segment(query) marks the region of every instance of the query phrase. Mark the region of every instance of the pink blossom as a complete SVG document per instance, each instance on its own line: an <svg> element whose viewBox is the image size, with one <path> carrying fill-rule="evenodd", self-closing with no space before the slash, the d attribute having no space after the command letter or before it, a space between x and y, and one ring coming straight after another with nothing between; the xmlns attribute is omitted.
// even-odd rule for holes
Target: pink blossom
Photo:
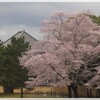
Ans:
<svg viewBox="0 0 100 100"><path fill-rule="evenodd" d="M87 78L87 74L91 76L90 70L88 70L87 63L91 61L93 59L99 56L100 54L100 33L99 35L100 30L99 26L97 24L93 23L91 18L90 18L88 13L75 13L73 14L67 13L64 11L55 11L57 12L53 12L49 18L43 21L43 25L41 31L41 32L46 33L45 40L43 41L37 42L34 44L34 48L26 53L28 55L23 55L21 59L20 57L20 64L29 69L29 74L35 74L38 76L31 82L27 82L25 83L31 86L36 85L50 85L55 86L59 85L63 86L72 84L73 83L74 83L78 85L81 81L83 82L82 79ZM80 71L83 64L84 66L84 70L81 71L83 71L80 75L79 72ZM95 75L97 76L93 77L93 81L95 77L98 79L99 75ZM91 82L87 82L88 87L90 83ZM80 76L81 80L77 80ZM86 75L83 74L86 73ZM83 85L85 83L81 84Z"/></svg>

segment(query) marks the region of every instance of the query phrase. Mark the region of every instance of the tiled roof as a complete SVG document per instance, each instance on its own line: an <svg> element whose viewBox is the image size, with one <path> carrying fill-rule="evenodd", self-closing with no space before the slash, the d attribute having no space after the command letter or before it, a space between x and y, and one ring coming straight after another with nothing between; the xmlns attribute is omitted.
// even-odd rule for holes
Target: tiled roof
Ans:
<svg viewBox="0 0 100 100"><path fill-rule="evenodd" d="M24 30L22 31L18 31L15 35L10 38L3 43L6 47L7 44L10 44L11 40L12 37L14 37L18 38L23 36L28 37L24 39L27 39L25 40L31 42L35 41L39 41L38 40L34 38L26 32ZM33 44L31 43L30 43L31 45Z"/></svg>

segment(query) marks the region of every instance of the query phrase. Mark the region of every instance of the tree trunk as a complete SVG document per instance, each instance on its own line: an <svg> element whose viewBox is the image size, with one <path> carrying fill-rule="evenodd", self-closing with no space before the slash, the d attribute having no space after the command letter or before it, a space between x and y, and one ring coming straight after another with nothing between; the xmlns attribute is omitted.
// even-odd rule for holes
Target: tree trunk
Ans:
<svg viewBox="0 0 100 100"><path fill-rule="evenodd" d="M96 89L96 97L98 97L98 91Z"/></svg>
<svg viewBox="0 0 100 100"><path fill-rule="evenodd" d="M23 87L21 85L21 92L20 97L23 98Z"/></svg>
<svg viewBox="0 0 100 100"><path fill-rule="evenodd" d="M70 84L68 87L68 98L72 98L71 86Z"/></svg>
<svg viewBox="0 0 100 100"><path fill-rule="evenodd" d="M91 89L87 89L87 97L90 98L92 97L92 90Z"/></svg>
<svg viewBox="0 0 100 100"><path fill-rule="evenodd" d="M75 98L78 98L79 97L77 89L79 88L77 86L73 86L72 88L74 93Z"/></svg>
<svg viewBox="0 0 100 100"><path fill-rule="evenodd" d="M11 86L7 86L3 88L4 93L13 93L13 88Z"/></svg>
<svg viewBox="0 0 100 100"><path fill-rule="evenodd" d="M98 94L98 97L100 97L100 88L98 91L99 96Z"/></svg>
<svg viewBox="0 0 100 100"><path fill-rule="evenodd" d="M98 97L99 99L100 95L100 89L97 89L96 92L96 97Z"/></svg>
<svg viewBox="0 0 100 100"><path fill-rule="evenodd" d="M90 91L90 97L92 97L92 90L90 89L89 93Z"/></svg>
<svg viewBox="0 0 100 100"><path fill-rule="evenodd" d="M97 88L96 92L96 96L98 99L99 95L98 93L99 93Z"/></svg>
<svg viewBox="0 0 100 100"><path fill-rule="evenodd" d="M89 92L87 88L87 97L89 97Z"/></svg>

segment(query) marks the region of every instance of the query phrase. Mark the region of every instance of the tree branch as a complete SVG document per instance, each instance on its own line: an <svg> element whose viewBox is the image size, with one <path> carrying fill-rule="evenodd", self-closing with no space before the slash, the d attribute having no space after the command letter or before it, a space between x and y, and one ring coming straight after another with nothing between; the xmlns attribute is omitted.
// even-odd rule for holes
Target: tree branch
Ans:
<svg viewBox="0 0 100 100"><path fill-rule="evenodd" d="M50 64L49 64L53 71L55 71L57 75L61 77L63 80L64 78L61 74L56 71L54 67Z"/></svg>

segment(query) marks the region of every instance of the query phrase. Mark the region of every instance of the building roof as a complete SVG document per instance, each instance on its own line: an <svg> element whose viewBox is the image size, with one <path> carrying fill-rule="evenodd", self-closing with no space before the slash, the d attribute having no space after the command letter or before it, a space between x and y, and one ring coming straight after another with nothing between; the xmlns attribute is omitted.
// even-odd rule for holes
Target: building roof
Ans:
<svg viewBox="0 0 100 100"><path fill-rule="evenodd" d="M31 47L33 45L35 41L39 41L26 32L25 31L24 29L23 31L19 31L13 36L7 40L3 43L5 47L6 46L8 46L6 45L11 43L11 41L12 37L16 37L17 38L21 37L25 37L25 41L30 42Z"/></svg>

